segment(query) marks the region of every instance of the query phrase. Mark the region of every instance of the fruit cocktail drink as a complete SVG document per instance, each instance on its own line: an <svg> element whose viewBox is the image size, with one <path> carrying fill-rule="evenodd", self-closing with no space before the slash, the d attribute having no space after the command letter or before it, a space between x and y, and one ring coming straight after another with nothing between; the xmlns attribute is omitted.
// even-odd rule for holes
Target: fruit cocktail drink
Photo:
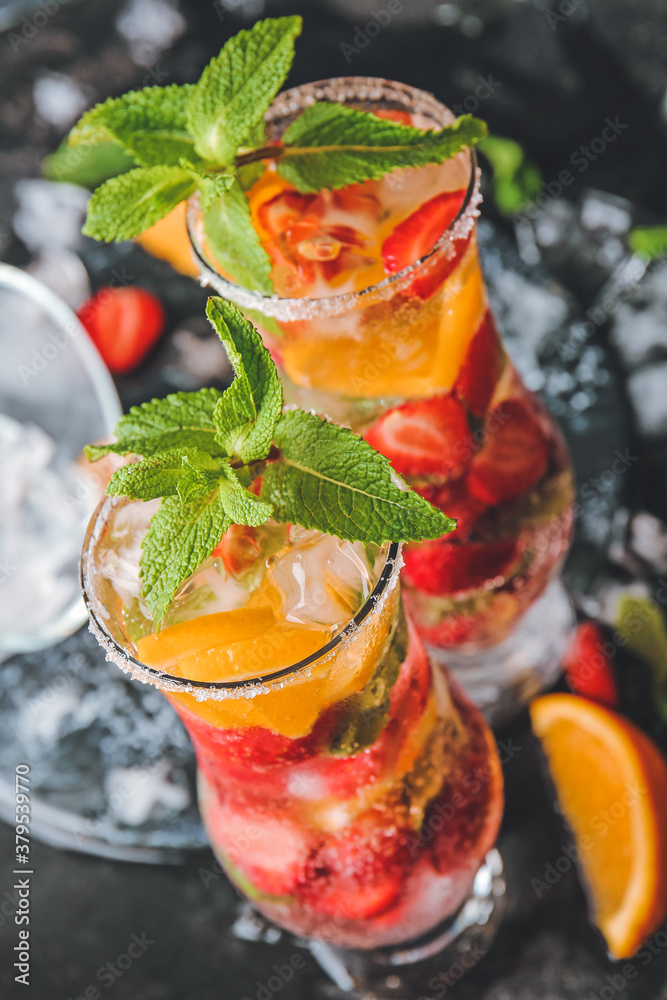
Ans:
<svg viewBox="0 0 667 1000"><path fill-rule="evenodd" d="M489 305L478 254L476 227L480 172L469 147L444 162L394 171L377 180L311 193L300 192L277 171L279 160L267 159L247 195L255 228L270 259L274 295L270 297L239 287L218 263L207 234L216 229L210 210L201 213L195 195L189 213L191 238L205 279L256 319L282 375L287 399L324 413L363 434L421 494L458 521L457 531L441 539L405 547L405 600L427 648L446 663L455 652L473 653L504 641L557 573L568 546L572 521L573 482L569 459L560 433L538 399L526 390L503 348ZM351 77L312 84L279 94L267 115L268 135L274 143L312 100L338 102L395 122L438 129L454 119L432 96L399 83ZM548 606L539 625L548 633L551 618ZM560 658L552 651L548 657L552 671ZM500 658L489 666L501 672Z"/></svg>
<svg viewBox="0 0 667 1000"><path fill-rule="evenodd" d="M157 502L106 499L91 523L83 554L83 579L95 632L112 659L138 678L163 690L190 732L197 754L201 811L210 840L229 877L263 914L294 932L352 948L369 948L415 937L456 912L470 892L474 876L495 840L502 810L502 779L495 743L480 714L439 669L432 670L421 643L400 605L398 545L366 546L270 521L258 528L234 526L175 597L157 634L141 593L138 565L140 545Z"/></svg>

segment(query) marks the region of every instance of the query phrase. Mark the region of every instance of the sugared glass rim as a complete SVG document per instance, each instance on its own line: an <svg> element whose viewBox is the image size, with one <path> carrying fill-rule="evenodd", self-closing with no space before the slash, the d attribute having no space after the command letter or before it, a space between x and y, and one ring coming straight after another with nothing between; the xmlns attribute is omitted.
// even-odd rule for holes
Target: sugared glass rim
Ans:
<svg viewBox="0 0 667 1000"><path fill-rule="evenodd" d="M382 571L372 591L356 615L322 647L300 661L272 672L255 677L229 681L209 682L179 677L146 665L126 651L111 635L93 605L101 603L87 590L88 560L91 550L106 519L106 508L117 506L125 498L105 497L98 505L89 522L83 545L80 563L80 584L85 606L89 616L89 629L104 649L109 658L135 679L152 685L163 691L193 694L197 700L251 697L281 686L328 656L346 641L352 638L365 620L372 614L379 611L385 599L397 583L402 563L400 556L401 543L395 542L390 544Z"/></svg>
<svg viewBox="0 0 667 1000"><path fill-rule="evenodd" d="M297 321L340 314L352 308L388 298L409 285L413 274L443 248L448 247L447 256L454 256L454 241L466 238L479 214L480 192L480 174L475 149L470 147L470 177L464 201L455 218L427 253L403 269L362 290L315 298L304 297L294 298L283 297L275 293L269 296L229 281L212 268L205 255L198 228L200 212L198 191L188 201L186 219L192 254L200 273L201 284L211 286L221 295L240 306L283 322ZM447 107L426 91L383 78L351 76L322 80L290 89L278 95L264 117L268 127L319 100L327 100L353 104L385 102L399 104L430 117L441 127L452 123L456 119Z"/></svg>

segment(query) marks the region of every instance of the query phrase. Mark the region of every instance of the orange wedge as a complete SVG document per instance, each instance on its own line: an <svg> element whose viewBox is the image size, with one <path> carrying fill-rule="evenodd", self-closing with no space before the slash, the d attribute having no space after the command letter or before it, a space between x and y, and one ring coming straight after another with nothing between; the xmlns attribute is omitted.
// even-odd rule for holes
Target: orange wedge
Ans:
<svg viewBox="0 0 667 1000"><path fill-rule="evenodd" d="M186 213L187 203L183 201L164 217L135 239L147 252L158 258L166 260L178 271L186 275L195 277L199 275L199 270L194 261L186 225Z"/></svg>
<svg viewBox="0 0 667 1000"><path fill-rule="evenodd" d="M184 658L213 649L217 646L231 644L255 638L273 626L276 620L272 607L266 606L246 607L199 617L164 628L158 634L151 634L139 640L136 645L138 658L146 665L160 669L175 665Z"/></svg>
<svg viewBox="0 0 667 1000"><path fill-rule="evenodd" d="M577 842L580 863L590 893L594 918L605 938L611 955L617 959L632 957L643 941L667 916L667 762L652 741L625 718L586 699L570 694L552 694L537 699L530 708L533 729L542 743L563 813Z"/></svg>

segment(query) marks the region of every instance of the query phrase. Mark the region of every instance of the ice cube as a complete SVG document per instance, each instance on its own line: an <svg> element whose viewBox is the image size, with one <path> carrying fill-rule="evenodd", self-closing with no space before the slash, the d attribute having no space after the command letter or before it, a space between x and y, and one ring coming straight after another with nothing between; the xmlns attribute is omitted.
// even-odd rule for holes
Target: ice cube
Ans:
<svg viewBox="0 0 667 1000"><path fill-rule="evenodd" d="M21 179L15 186L15 195L18 205L18 210L13 219L13 225L17 234L32 252L44 248L63 247L74 248L82 243L81 229L89 196L87 190L74 185L35 179Z"/></svg>
<svg viewBox="0 0 667 1000"><path fill-rule="evenodd" d="M667 383L667 361L636 371L629 377L627 384L628 391L636 416L640 431L648 437L657 437L667 432L667 395L664 390Z"/></svg>
<svg viewBox="0 0 667 1000"><path fill-rule="evenodd" d="M335 626L349 621L361 607L373 586L372 577L363 547L360 543L352 543L314 532L292 535L293 545L280 556L270 571L270 578L283 594L283 613L289 622Z"/></svg>
<svg viewBox="0 0 667 1000"><path fill-rule="evenodd" d="M141 66L151 66L170 45L183 34L187 26L185 19L175 6L167 0L129 0L116 18L116 28L127 41L133 61ZM162 81L163 73L157 83Z"/></svg>

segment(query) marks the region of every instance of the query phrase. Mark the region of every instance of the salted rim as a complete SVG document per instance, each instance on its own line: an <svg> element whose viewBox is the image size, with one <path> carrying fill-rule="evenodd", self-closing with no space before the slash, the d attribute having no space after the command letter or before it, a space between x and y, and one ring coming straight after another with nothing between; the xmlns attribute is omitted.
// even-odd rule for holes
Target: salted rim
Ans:
<svg viewBox="0 0 667 1000"><path fill-rule="evenodd" d="M110 634L96 609L101 603L87 590L88 558L106 520L105 507L113 507L122 502L123 498L106 496L98 505L88 524L80 561L80 584L84 602L89 616L89 629L106 652L106 659L114 662L125 672L143 683L148 683L164 691L192 694L199 701L254 697L280 687L302 673L307 676L316 661L328 659L336 649L355 635L359 626L371 615L379 613L398 580L402 562L400 553L401 543L391 542L382 571L373 590L357 614L321 648L298 662L275 671L255 677L231 681L207 682L178 677L144 664L122 648Z"/></svg>
<svg viewBox="0 0 667 1000"><path fill-rule="evenodd" d="M317 298L286 298L275 293L269 296L229 281L212 268L204 254L199 226L200 216L198 191L188 201L186 220L193 258L200 271L200 280L203 286L210 285L223 296L243 308L257 311L268 317L287 322L341 314L356 305L364 298L381 301L388 298L408 285L414 272L446 246L446 259L454 255L454 243L468 236L479 214L481 174L474 148L470 147L470 178L464 201L454 220L426 254L400 271L362 290ZM278 95L265 116L267 125L277 127L279 122L318 100L354 103L366 102L410 105L404 109L428 115L436 125L445 126L456 119L447 107L426 91L382 78L366 77L339 77L315 82L290 89Z"/></svg>

